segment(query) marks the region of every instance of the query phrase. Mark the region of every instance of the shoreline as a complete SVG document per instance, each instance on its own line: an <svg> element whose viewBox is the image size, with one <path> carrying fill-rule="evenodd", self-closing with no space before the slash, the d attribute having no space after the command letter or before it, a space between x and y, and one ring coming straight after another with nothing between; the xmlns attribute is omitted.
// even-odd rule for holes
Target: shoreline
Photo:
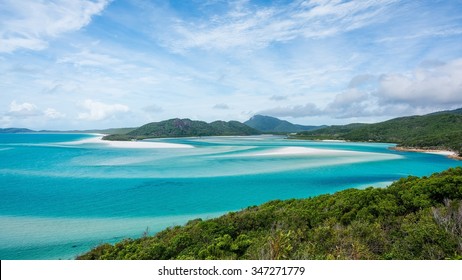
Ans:
<svg viewBox="0 0 462 280"><path fill-rule="evenodd" d="M394 146L396 147L391 147L389 148L390 150L406 152L417 152L433 154L442 155L452 159L458 160L462 160L462 157L458 155L457 154L456 152L448 150L436 149L414 148L408 147L402 147Z"/></svg>

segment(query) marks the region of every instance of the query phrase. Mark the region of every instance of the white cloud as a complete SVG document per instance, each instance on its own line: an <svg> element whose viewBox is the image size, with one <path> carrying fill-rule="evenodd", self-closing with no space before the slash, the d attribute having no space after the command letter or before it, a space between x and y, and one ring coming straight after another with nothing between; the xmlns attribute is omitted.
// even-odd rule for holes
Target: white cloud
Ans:
<svg viewBox="0 0 462 280"><path fill-rule="evenodd" d="M24 0L19 1L13 0L3 0L1 6L0 13L0 52L11 52L20 48L24 48L34 50L38 50L46 48L49 40L64 33L78 30L90 23L92 16L99 14L108 4L109 0L54 0L46 1Z"/></svg>
<svg viewBox="0 0 462 280"><path fill-rule="evenodd" d="M435 64L434 67L424 68L418 68L408 73L391 73L382 76L379 81L379 88L377 92L377 96L382 104L401 103L405 103L414 106L434 106L462 104L462 85L461 81L462 73L462 59L458 59L442 64Z"/></svg>
<svg viewBox="0 0 462 280"><path fill-rule="evenodd" d="M7 114L8 116L21 118L25 118L34 116L38 116L42 114L42 112L38 109L36 105L31 103L26 102L22 103L17 103L16 101L12 101L10 104L9 110Z"/></svg>
<svg viewBox="0 0 462 280"><path fill-rule="evenodd" d="M22 120L31 118L35 118L39 119L44 116L48 120L54 120L64 118L65 114L62 113L53 108L47 108L46 110L42 110L36 105L32 103L27 102L19 103L14 100L10 103L9 110L3 117L3 122L10 122L14 120Z"/></svg>
<svg viewBox="0 0 462 280"><path fill-rule="evenodd" d="M87 99L82 103L82 107L84 107L88 112L79 113L77 118L83 120L94 121L103 120L114 116L120 113L129 112L129 107L125 105L119 104L107 104L89 99Z"/></svg>
<svg viewBox="0 0 462 280"><path fill-rule="evenodd" d="M360 28L378 21L387 16L386 12L390 5L396 2L396 0L388 0L384 1L311 1L297 2L284 6L255 9L250 5L243 6L240 2L225 14L221 15L215 15L206 22L187 22L178 20L175 27L174 34L170 34L164 38L164 43L174 51L182 51L192 48L212 49L225 50L230 48L243 47L253 49L263 48L274 42L285 42L298 38L316 38L325 37Z"/></svg>

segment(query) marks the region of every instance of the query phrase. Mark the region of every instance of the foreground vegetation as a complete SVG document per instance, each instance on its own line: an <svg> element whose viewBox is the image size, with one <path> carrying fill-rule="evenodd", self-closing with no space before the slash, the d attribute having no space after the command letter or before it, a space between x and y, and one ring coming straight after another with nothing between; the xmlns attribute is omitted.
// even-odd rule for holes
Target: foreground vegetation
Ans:
<svg viewBox="0 0 462 280"><path fill-rule="evenodd" d="M322 139L334 139L354 141L366 141L396 143L402 147L429 149L437 149L450 150L462 155L462 117L460 110L437 113L421 116L402 117L379 123L371 124L354 124L339 126L332 126L312 131L297 133L296 138L313 140Z"/></svg>
<svg viewBox="0 0 462 280"><path fill-rule="evenodd" d="M424 178L410 177L399 180L387 188L350 189L330 195L323 195L311 198L282 201L272 201L259 206L250 207L242 211L230 213L219 218L203 221L199 219L190 221L186 225L169 228L152 236L147 236L134 240L128 239L114 245L104 244L77 258L80 259L462 259L462 168L458 167Z"/></svg>

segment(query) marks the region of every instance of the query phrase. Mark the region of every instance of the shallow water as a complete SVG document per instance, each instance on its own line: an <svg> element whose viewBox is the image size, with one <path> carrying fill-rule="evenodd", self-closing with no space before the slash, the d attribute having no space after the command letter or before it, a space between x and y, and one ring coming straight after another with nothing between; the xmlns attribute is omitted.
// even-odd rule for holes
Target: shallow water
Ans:
<svg viewBox="0 0 462 280"><path fill-rule="evenodd" d="M394 180L410 175L423 176L455 166L460 166L461 162L449 159L440 155L391 151L387 148L393 144L346 143L288 140L278 136L226 137L211 137L149 140L155 142L192 145L189 149L172 148L144 149L116 148L91 139L94 135L78 134L0 134L0 251L0 259L48 259L71 258L101 243L139 237L148 229L150 234L169 226L180 225L191 219L215 217L227 212L238 210L274 199L302 198L333 192L351 187L364 188L371 185L384 187Z"/></svg>

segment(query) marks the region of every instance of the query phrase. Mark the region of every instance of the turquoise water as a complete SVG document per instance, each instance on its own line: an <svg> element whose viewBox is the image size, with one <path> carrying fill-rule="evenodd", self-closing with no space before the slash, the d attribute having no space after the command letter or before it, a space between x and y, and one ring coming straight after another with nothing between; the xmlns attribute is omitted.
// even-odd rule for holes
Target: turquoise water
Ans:
<svg viewBox="0 0 462 280"><path fill-rule="evenodd" d="M390 151L390 144L319 142L289 140L276 136L237 137L216 137L149 140L153 142L164 142L190 145L194 148L155 148L143 149L117 148L95 141L86 141L96 136L85 134L0 134L0 259L69 259L103 242L114 242L128 237L137 238L147 231L151 234L168 226L181 225L191 219L216 217L229 211L238 210L274 199L303 198L336 191L352 187L385 186L397 179L411 175L424 176L462 163L439 155Z"/></svg>

